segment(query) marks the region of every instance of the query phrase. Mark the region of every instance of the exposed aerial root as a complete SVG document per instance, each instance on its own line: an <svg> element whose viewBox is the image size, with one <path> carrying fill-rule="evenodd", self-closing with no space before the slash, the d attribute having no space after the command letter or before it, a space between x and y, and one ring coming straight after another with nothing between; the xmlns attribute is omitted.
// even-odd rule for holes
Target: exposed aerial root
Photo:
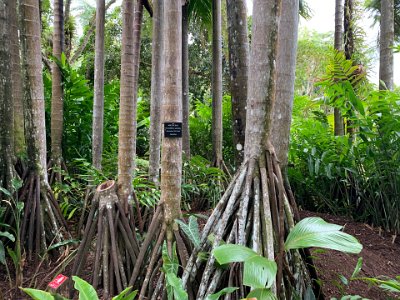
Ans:
<svg viewBox="0 0 400 300"><path fill-rule="evenodd" d="M22 178L24 183L19 192L19 201L24 203L24 210L21 226L21 240L30 257L35 253L39 255L44 253L50 245L64 241L69 237L67 224L61 213L59 206L50 187L47 183L37 172L31 171L27 171L22 174Z"/></svg>
<svg viewBox="0 0 400 300"><path fill-rule="evenodd" d="M294 224L293 211L297 212L293 196L285 187L278 162L273 151L267 151L258 158L246 161L236 174L205 225L202 235L200 246L194 249L187 263L182 279L185 288L195 291L195 299L204 299L209 295L226 286L236 286L240 288L234 293L225 297L225 299L237 299L244 298L249 291L242 283L243 271L241 264L233 264L229 271L215 267L215 259L211 254L205 262L198 256L199 252L210 251L220 245L222 241L246 246L266 257L277 262L278 269L276 281L271 290L282 299L291 299L293 291L297 291L301 297L311 283L311 279L305 262L298 251L284 252L284 239ZM213 243L208 242L211 235Z"/></svg>
<svg viewBox="0 0 400 300"><path fill-rule="evenodd" d="M131 279L133 267L138 259L139 251L139 241L137 240L134 215L132 210L125 211L118 199L115 191L116 185L114 181L107 181L97 187L90 212L88 216L83 237L76 256L72 270L72 275L79 275L84 266L90 250L94 248L95 262L92 279L92 285L96 288L101 285L103 289L103 296L106 300L111 296L119 293L128 286L129 279Z"/></svg>
<svg viewBox="0 0 400 300"><path fill-rule="evenodd" d="M164 221L164 204L159 204L154 214L145 239L141 246L139 255L131 277L129 285L132 285L140 291L139 295L139 299L159 299L165 292L165 282L164 273L160 271L162 264L162 252L164 241L166 241L169 255L173 255L172 253L173 243L176 243L177 254L180 265L185 266L189 257L190 249L190 243L185 236L181 234L177 227L172 229L167 228L167 226ZM172 230L172 237L167 234L168 230Z"/></svg>

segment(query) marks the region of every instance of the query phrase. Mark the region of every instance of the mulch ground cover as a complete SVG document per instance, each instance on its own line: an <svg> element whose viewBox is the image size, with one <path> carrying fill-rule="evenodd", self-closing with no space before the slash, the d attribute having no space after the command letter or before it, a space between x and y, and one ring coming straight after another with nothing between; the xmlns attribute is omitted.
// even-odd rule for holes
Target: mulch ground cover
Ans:
<svg viewBox="0 0 400 300"><path fill-rule="evenodd" d="M325 299L330 299L333 297L340 299L342 295L358 295L372 300L385 299L400 299L399 297L392 294L386 293L382 290L363 281L349 281L348 285L345 285L340 278L341 275L348 279L350 278L357 263L358 257L363 257L363 267L358 277L370 277L387 276L393 278L400 275L400 237L395 238L392 234L383 231L379 228L373 228L367 224L355 222L349 218L340 216L334 216L326 214L303 211L301 213L302 217L319 216L328 222L344 226L344 231L352 235L358 239L363 246L362 252L358 255L347 254L336 251L315 249L312 251L319 278L322 284Z"/></svg>

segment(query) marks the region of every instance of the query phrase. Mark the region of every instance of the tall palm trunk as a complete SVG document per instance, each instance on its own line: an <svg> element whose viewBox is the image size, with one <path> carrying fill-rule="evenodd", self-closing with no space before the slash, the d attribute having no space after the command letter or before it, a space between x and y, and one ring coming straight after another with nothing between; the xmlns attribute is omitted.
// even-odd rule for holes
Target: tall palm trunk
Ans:
<svg viewBox="0 0 400 300"><path fill-rule="evenodd" d="M52 90L51 113L51 151L52 167L60 168L62 159L62 146L63 124L63 97L62 78L61 71L56 62L52 62ZM63 6L63 0L55 0L53 9L54 13L53 34L53 54L54 58L60 60L64 45L64 29ZM59 175L57 180L61 180Z"/></svg>
<svg viewBox="0 0 400 300"><path fill-rule="evenodd" d="M155 271L159 268L157 262L162 260L161 256L163 244L166 236L168 253L171 257L174 249L172 241L176 240L178 253L186 253L181 256L183 265L187 255L187 250L180 234L175 220L181 217L181 209L180 205L181 199L182 157L182 140L178 133L182 120L182 0L164 0L164 13L162 17L163 31L161 43L164 43L164 54L165 62L163 75L164 79L163 98L161 109L162 122L164 123L164 130L170 126L174 126L174 137L164 134L162 138L161 159L161 199L154 214L145 239L141 245L140 251L130 281L131 286L139 279L140 291L139 299L158 299L169 284L162 272L158 277L155 287L152 285Z"/></svg>
<svg viewBox="0 0 400 300"><path fill-rule="evenodd" d="M281 14L278 36L278 47L276 73L276 84L275 103L273 113L273 118L271 136L271 142L274 148L282 170L285 173L288 161L289 142L294 92L296 58L297 44L299 13L299 4L298 0L287 0L282 2L282 16Z"/></svg>
<svg viewBox="0 0 400 300"><path fill-rule="evenodd" d="M150 144L149 167L149 177L157 186L159 183L160 159L161 133L161 105L163 93L163 72L164 67L163 52L163 15L164 9L162 0L153 0L153 24L152 57L152 69L151 92L151 102L150 115L151 119L150 132Z"/></svg>
<svg viewBox="0 0 400 300"><path fill-rule="evenodd" d="M72 43L73 33L71 29L70 13L72 0L67 0L65 1L64 18L64 34L65 38L64 39L64 44L65 54L68 60L70 58L70 54L72 49Z"/></svg>
<svg viewBox="0 0 400 300"><path fill-rule="evenodd" d="M16 155L21 154L25 152L24 118L23 113L23 101L22 80L22 76L20 52L20 44L18 24L17 9L16 1L10 1L10 27L11 33L10 32L11 40L10 38L11 55L11 65L12 87L12 94L14 115L14 151Z"/></svg>
<svg viewBox="0 0 400 300"><path fill-rule="evenodd" d="M200 276L201 280L197 293L196 299L204 299L216 290L233 282L242 287L225 299L240 299L245 297L245 289L243 285L241 273L241 266L236 266L229 273L214 267L215 260L214 256L209 256L205 265L197 256L199 251L211 251L207 238L211 234L213 238L212 248L217 247L223 240L229 243L235 243L249 247L271 260L276 260L278 268L276 285L271 290L281 299L291 299L291 291L296 288L301 298L310 281L307 275L306 267L299 253L294 253L290 258L284 255L284 238L287 233L287 229L294 226L294 218L292 212L295 208L294 200L284 186L281 172L275 156L274 150L269 141L269 133L271 126L272 109L275 96L275 63L277 50L278 18L281 1L254 0L254 5L252 37L252 44L250 57L246 125L246 135L244 157L244 161L224 194L208 219L203 231L200 246L194 249L182 277L183 285L194 288L188 280ZM284 266L288 266L293 272L295 280L291 282L283 280L289 274Z"/></svg>
<svg viewBox="0 0 400 300"><path fill-rule="evenodd" d="M394 65L393 56L394 30L394 0L381 0L381 6L380 29L380 51L379 74L379 87L381 90L384 89L393 90L393 63ZM384 85L380 82L382 81Z"/></svg>
<svg viewBox="0 0 400 300"><path fill-rule="evenodd" d="M133 200L132 175L134 168L136 130L136 94L139 60L140 27L142 16L142 1L137 1L135 10L135 0L124 0L122 6L122 35L120 93L118 170L118 186L112 180L104 182L96 188L96 192L85 228L85 232L73 265L72 274L79 275L86 261L92 240L96 236L94 275L91 280L95 289L102 283L103 298L108 299L120 292L127 287L139 250L139 244L136 238L136 228L135 219L140 221L140 210L134 215L133 206L128 204Z"/></svg>
<svg viewBox="0 0 400 300"><path fill-rule="evenodd" d="M95 63L94 86L93 120L92 133L92 161L94 168L101 169L103 147L104 113L104 41L105 13L105 0L97 0L96 13L96 24L95 47Z"/></svg>
<svg viewBox="0 0 400 300"><path fill-rule="evenodd" d="M7 190L11 191L11 182L15 174L13 163L14 149L13 145L14 133L12 94L12 90L11 65L10 60L11 56L10 51L10 40L14 39L18 39L18 36L11 37L9 28L10 16L9 14L11 2L11 0L1 0L0 3L0 117L1 121L0 128L0 187L6 188Z"/></svg>
<svg viewBox="0 0 400 300"><path fill-rule="evenodd" d="M24 216L21 227L21 240L25 242L27 251L31 254L34 252L38 255L47 248L48 241L61 242L65 236L65 232L61 230L61 227L66 225L54 196L51 191L48 182L46 160L46 140L44 94L42 71L41 38L41 31L39 7L38 1L34 0L21 0L21 15L22 25L21 36L23 53L25 93L25 119L27 123L26 128L27 148L28 157L30 165L30 172L28 176L24 177L24 186L21 192L21 200L25 202L24 209Z"/></svg>
<svg viewBox="0 0 400 300"><path fill-rule="evenodd" d="M249 52L249 48L247 24L246 2L243 0L227 0L227 10L229 55L230 76L231 80L230 84L232 108L233 132L233 140L235 149L235 163L238 168L243 160L245 135L246 115L247 85L248 77Z"/></svg>
<svg viewBox="0 0 400 300"><path fill-rule="evenodd" d="M45 181L47 182L46 163L46 142L45 119L44 96L44 92L42 74L41 45L41 28L40 23L38 1L32 0L21 0L22 27L22 37L24 58L26 93L27 98L26 100L27 114L25 119L28 123L27 129L28 155L33 166L38 170Z"/></svg>
<svg viewBox="0 0 400 300"><path fill-rule="evenodd" d="M214 165L219 168L222 167L223 158L222 149L222 138L223 134L222 119L222 45L221 22L221 0L213 0L212 14L213 26L212 51L213 55L212 78L212 139L213 149Z"/></svg>
<svg viewBox="0 0 400 300"><path fill-rule="evenodd" d="M344 44L345 56L347 60L352 59L353 54L355 45L354 44L354 0L345 0L344 5ZM347 119L346 126L346 131L351 138L354 134L353 124L352 120Z"/></svg>
<svg viewBox="0 0 400 300"><path fill-rule="evenodd" d="M188 42L189 34L189 3L187 2L182 9L182 94L182 109L183 113L182 128L182 146L184 154L188 159L190 156L190 141L189 118L190 105L189 90L189 40Z"/></svg>
<svg viewBox="0 0 400 300"><path fill-rule="evenodd" d="M182 123L182 68L180 67L182 62L182 20L182 8L180 0L165 0L165 27L164 31L165 67L164 73L165 75L164 98L161 109L164 124L168 122ZM162 140L161 163L161 203L165 203L164 215L168 230L167 238L171 242L174 220L181 216L181 210L180 206L181 198L182 151L182 142L181 138L172 138L163 136Z"/></svg>
<svg viewBox="0 0 400 300"><path fill-rule="evenodd" d="M334 44L334 48L339 51L343 51L343 45L344 41L343 34L343 17L344 15L343 0L335 0L335 25ZM338 108L334 108L334 132L335 136L339 136L344 135L344 121L340 111Z"/></svg>
<svg viewBox="0 0 400 300"><path fill-rule="evenodd" d="M139 68L140 50L140 38L143 13L143 7L142 0L137 0L134 12L134 16L132 16L132 10L124 9L124 27L122 41L121 76L120 102L119 121L119 135L118 158L118 196L127 209L128 199L131 199L133 190L132 183L132 176L134 169L134 163L136 147L136 118L137 96Z"/></svg>

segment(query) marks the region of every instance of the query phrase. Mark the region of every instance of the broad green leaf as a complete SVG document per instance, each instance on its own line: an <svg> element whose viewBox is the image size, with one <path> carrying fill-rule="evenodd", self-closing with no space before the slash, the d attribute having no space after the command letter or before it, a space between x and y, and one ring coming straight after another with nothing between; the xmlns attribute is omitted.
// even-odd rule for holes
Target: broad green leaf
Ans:
<svg viewBox="0 0 400 300"><path fill-rule="evenodd" d="M269 290L271 289L261 288L260 289L256 289L252 291L247 295L246 299L252 298L256 298L258 300L275 300L277 299L275 295Z"/></svg>
<svg viewBox="0 0 400 300"><path fill-rule="evenodd" d="M357 239L350 235L340 231L342 226L325 222L322 218L316 217L309 218L306 218L297 223L294 228L290 232L285 243L285 250L313 247L317 247L331 249L349 253L353 253L357 254L361 252L362 246Z"/></svg>
<svg viewBox="0 0 400 300"><path fill-rule="evenodd" d="M220 297L224 295L229 294L233 292L239 288L235 287L226 287L218 292L207 296L206 300L218 300L219 298Z"/></svg>
<svg viewBox="0 0 400 300"><path fill-rule="evenodd" d="M38 300L54 300L54 296L53 296L49 293L44 291L28 288L21 288L21 290L25 292L27 294L33 299Z"/></svg>
<svg viewBox="0 0 400 300"><path fill-rule="evenodd" d="M352 279L358 276L359 272L360 272L362 267L363 259L362 257L359 257L357 263L357 264L351 276L351 280Z"/></svg>
<svg viewBox="0 0 400 300"><path fill-rule="evenodd" d="M166 243L164 240L164 242L162 250L163 268L162 266L163 271L167 274L174 274L176 275L178 271L179 265L178 259L176 253L176 245L174 242L172 252L172 257L169 256Z"/></svg>
<svg viewBox="0 0 400 300"><path fill-rule="evenodd" d="M76 276L72 276L73 281L75 282L74 287L75 289L79 291L79 300L99 300L96 290L93 288L94 287L84 280Z"/></svg>
<svg viewBox="0 0 400 300"><path fill-rule="evenodd" d="M235 262L243 262L249 258L259 255L254 251L244 246L232 244L226 244L216 247L212 252L219 264L225 264Z"/></svg>
<svg viewBox="0 0 400 300"><path fill-rule="evenodd" d="M173 289L174 299L177 300L186 300L188 299L188 295L186 291L184 290L181 279L179 278L174 274L168 273L170 274L166 274L167 284Z"/></svg>
<svg viewBox="0 0 400 300"><path fill-rule="evenodd" d="M112 300L133 300L136 296L138 291L136 290L131 292L132 287L127 287L127 288L123 290L120 294L112 298Z"/></svg>
<svg viewBox="0 0 400 300"><path fill-rule="evenodd" d="M10 241L15 242L15 238L14 235L8 232L6 232L0 231L0 237L5 237L9 239Z"/></svg>
<svg viewBox="0 0 400 300"><path fill-rule="evenodd" d="M185 223L180 220L175 220L179 225L183 231L186 235L196 247L200 247L200 236L197 218L193 216L189 216L188 224Z"/></svg>
<svg viewBox="0 0 400 300"><path fill-rule="evenodd" d="M271 261L264 257L258 255L253 257L246 259L244 263L243 284L256 289L259 288L261 289L266 287L270 288L274 281L276 276L277 270L277 266L275 262Z"/></svg>

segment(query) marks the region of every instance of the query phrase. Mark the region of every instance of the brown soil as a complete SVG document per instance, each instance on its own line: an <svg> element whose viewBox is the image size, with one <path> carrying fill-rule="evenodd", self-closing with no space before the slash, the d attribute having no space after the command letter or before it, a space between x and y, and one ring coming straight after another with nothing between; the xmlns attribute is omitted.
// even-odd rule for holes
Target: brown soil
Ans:
<svg viewBox="0 0 400 300"><path fill-rule="evenodd" d="M349 218L324 214L302 211L301 213L302 217L319 216L328 222L339 224L344 226L344 231L358 238L364 247L360 255L355 255L345 254L335 251L315 249L312 251L318 274L322 283L323 291L326 299L330 299L333 297L340 299L342 295L359 295L372 300L387 299L400 299L392 295L382 292L379 288L370 286L366 283L362 281L350 281L349 285L345 286L338 277L342 275L349 279L356 265L358 257L362 256L364 261L362 270L358 276L368 277L387 276L393 278L400 275L400 236L392 244L393 236L385 232L381 232L378 228L373 228L366 224L354 222ZM44 263L37 272L34 264L27 262L24 268L24 287L33 286L31 282L43 289L57 274L52 272L57 264L55 258L48 263ZM10 290L9 283L4 265L0 265L0 300L7 299L29 299L28 297L14 290ZM87 266L83 272L82 277L86 279L90 278L90 266ZM62 273L68 275L68 269ZM13 265L10 260L9 266ZM89 258L88 261L94 261Z"/></svg>
<svg viewBox="0 0 400 300"><path fill-rule="evenodd" d="M387 299L400 299L399 296L392 295L384 292L377 287L368 285L368 283L358 280L349 282L348 286L344 285L339 276L342 275L348 279L350 278L357 263L358 257L363 257L363 267L358 277L370 277L387 276L393 278L400 275L400 236L393 242L394 237L390 234L382 231L378 228L373 228L366 224L355 222L348 218L339 216L334 216L326 214L303 211L301 213L302 217L319 216L328 222L338 224L344 226L344 231L356 237L363 246L362 252L358 255L347 254L336 251L328 250L314 250L312 251L318 275L322 283L323 291L326 299L330 299L333 297L340 299L342 295L358 295L372 300Z"/></svg>

